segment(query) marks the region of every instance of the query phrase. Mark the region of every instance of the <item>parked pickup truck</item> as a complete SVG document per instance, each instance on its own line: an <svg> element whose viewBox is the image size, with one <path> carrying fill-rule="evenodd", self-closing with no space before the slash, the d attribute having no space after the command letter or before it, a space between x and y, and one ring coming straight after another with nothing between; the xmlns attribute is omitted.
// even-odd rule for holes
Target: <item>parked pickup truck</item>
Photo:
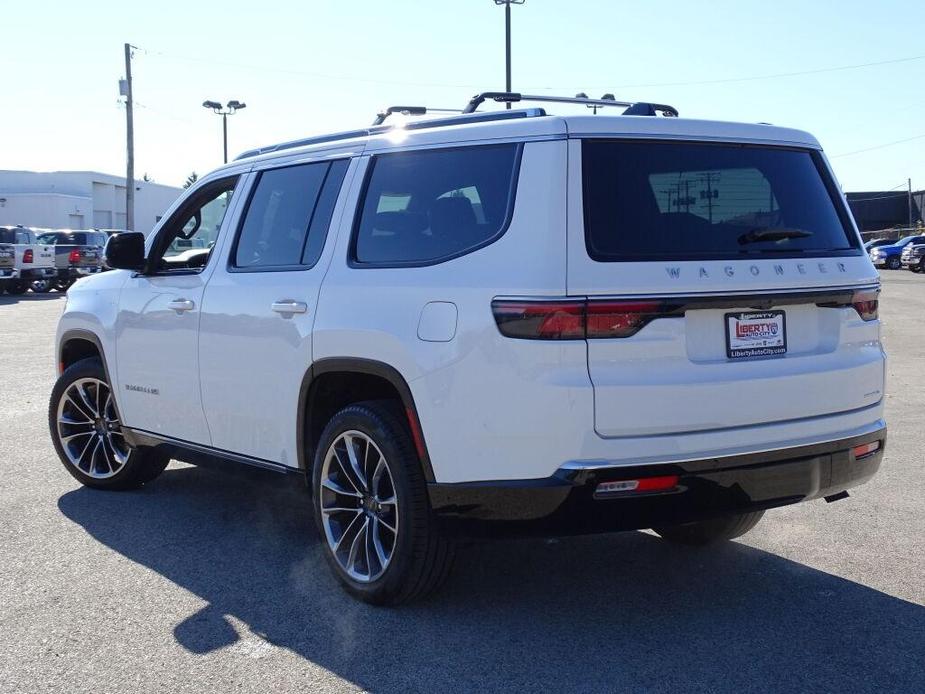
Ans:
<svg viewBox="0 0 925 694"><path fill-rule="evenodd" d="M8 283L12 281L15 263L15 250L11 244L0 244L0 294L2 294Z"/></svg>
<svg viewBox="0 0 925 694"><path fill-rule="evenodd" d="M33 291L46 292L53 288L64 291L79 278L100 272L102 268L103 251L109 236L104 232L93 230L64 230L46 231L39 236L40 241L54 246L55 256L56 277L50 282L33 282Z"/></svg>
<svg viewBox="0 0 925 694"><path fill-rule="evenodd" d="M11 294L22 294L28 290L33 281L50 281L55 278L54 249L49 245L38 241L34 230L23 226L2 226L0 230L0 242L4 247L11 248L13 252L12 273L2 278L3 288Z"/></svg>

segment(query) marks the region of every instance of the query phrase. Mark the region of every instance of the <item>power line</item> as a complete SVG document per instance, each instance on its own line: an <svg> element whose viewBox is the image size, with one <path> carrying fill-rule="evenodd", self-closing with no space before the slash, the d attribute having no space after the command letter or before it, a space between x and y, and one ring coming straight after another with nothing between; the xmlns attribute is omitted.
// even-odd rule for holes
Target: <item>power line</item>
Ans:
<svg viewBox="0 0 925 694"><path fill-rule="evenodd" d="M925 138L925 134L922 134L914 136L861 149L829 156L831 158L837 158L849 156L881 149Z"/></svg>

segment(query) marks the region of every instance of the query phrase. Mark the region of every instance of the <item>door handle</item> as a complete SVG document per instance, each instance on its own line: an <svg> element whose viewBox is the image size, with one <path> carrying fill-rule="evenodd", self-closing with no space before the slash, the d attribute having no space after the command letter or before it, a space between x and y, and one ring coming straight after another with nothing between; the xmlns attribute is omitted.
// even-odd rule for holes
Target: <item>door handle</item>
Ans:
<svg viewBox="0 0 925 694"><path fill-rule="evenodd" d="M192 310L195 306L194 301L187 299L174 299L167 304L168 308L179 313Z"/></svg>
<svg viewBox="0 0 925 694"><path fill-rule="evenodd" d="M293 300L279 300L272 303L271 308L272 311L282 314L302 314L307 313L308 309L307 303Z"/></svg>

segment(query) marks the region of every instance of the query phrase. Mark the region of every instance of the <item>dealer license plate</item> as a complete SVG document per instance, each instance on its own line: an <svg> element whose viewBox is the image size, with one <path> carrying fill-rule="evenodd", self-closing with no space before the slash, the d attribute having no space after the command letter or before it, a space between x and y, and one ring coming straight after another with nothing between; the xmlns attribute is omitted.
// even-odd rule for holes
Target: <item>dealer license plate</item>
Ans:
<svg viewBox="0 0 925 694"><path fill-rule="evenodd" d="M777 356L785 354L787 350L786 331L786 320L784 311L764 311L756 312L725 313L726 329L726 344L727 358L732 359Z"/></svg>

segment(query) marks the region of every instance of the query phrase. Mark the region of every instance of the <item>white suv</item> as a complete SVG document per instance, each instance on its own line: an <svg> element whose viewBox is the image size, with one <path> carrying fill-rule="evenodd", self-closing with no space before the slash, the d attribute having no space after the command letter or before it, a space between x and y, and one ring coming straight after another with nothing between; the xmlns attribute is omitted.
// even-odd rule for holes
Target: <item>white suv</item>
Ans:
<svg viewBox="0 0 925 694"><path fill-rule="evenodd" d="M551 116L540 109L473 112L482 100L542 99L494 93L480 95L458 116L367 129L257 149L196 182L148 237L128 232L109 239L107 261L116 271L78 281L71 289L57 334L60 377L52 393L49 417L55 447L69 473L88 486L118 490L147 483L173 458L195 463L222 460L304 475L311 483L314 513L328 561L351 594L373 603L400 603L433 589L450 570L454 534L504 532L562 534L651 527L667 540L696 544L735 537L752 528L766 509L823 497L832 501L877 472L884 450L884 360L877 314L878 280L818 142L805 132L769 126L680 119L670 107L635 103L622 115Z"/></svg>

